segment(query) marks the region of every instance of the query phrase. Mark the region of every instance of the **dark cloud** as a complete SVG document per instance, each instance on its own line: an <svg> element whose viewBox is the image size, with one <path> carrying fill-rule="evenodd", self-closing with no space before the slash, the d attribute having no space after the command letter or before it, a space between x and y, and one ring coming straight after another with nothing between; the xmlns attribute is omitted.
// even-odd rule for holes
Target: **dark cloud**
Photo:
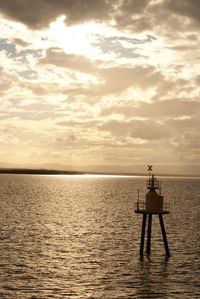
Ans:
<svg viewBox="0 0 200 299"><path fill-rule="evenodd" d="M65 121L57 122L58 125L69 127L79 127L88 128L95 127L99 126L99 121L93 120L88 120L86 121Z"/></svg>
<svg viewBox="0 0 200 299"><path fill-rule="evenodd" d="M198 101L190 100L172 99L174 100L167 100L160 102L150 104L144 103L141 105L140 110L140 115L145 117L177 117L195 115L193 114L198 114L200 110L200 102Z"/></svg>
<svg viewBox="0 0 200 299"><path fill-rule="evenodd" d="M181 51L185 52L188 51L192 51L190 50L194 51L194 48L190 46L192 45L177 45L179 46L175 46L167 47L171 50L176 51Z"/></svg>
<svg viewBox="0 0 200 299"><path fill-rule="evenodd" d="M123 121L113 120L109 121L103 120L105 121L99 120L91 120L87 122L85 121L71 121L57 122L58 125L64 126L69 129L69 128L73 128L77 130L84 130L88 128L92 128L98 130L95 132L102 131L111 133L109 138L111 144L114 139L119 144L115 147L123 146L129 147L128 145L130 140L137 139L149 140L150 141L159 140L168 137L169 133L166 127L155 121L141 121L137 120ZM129 137L129 139L126 138Z"/></svg>
<svg viewBox="0 0 200 299"><path fill-rule="evenodd" d="M160 139L168 137L168 133L166 128L160 124L156 122L152 121L147 122L143 121L134 120L128 121L127 122L114 120L113 121L109 121L99 127L99 129L105 131L109 131L111 134L122 137L128 136L134 138L138 138L148 140L153 140Z"/></svg>
<svg viewBox="0 0 200 299"><path fill-rule="evenodd" d="M180 133L183 134L184 132L189 131L199 131L198 129L200 125L200 120L199 115L195 116L194 116L188 119L167 119L164 124L171 128L173 128L180 134ZM200 138L199 141L200 143Z"/></svg>
<svg viewBox="0 0 200 299"><path fill-rule="evenodd" d="M113 113L121 113L126 117L126 121L119 121L115 120L106 122L98 129L108 131L113 136L117 136L119 139L126 136L143 139L148 141L147 147L150 149L154 148L154 141L158 145L165 141L168 142L168 150L172 150L176 156L178 156L185 161L192 156L191 160L194 160L195 151L200 149L200 135L199 131L200 119L200 103L197 101L182 101L178 99L168 101L164 101L159 103L143 103L138 107L123 106L114 108L112 107L102 111L103 116L107 116ZM144 117L144 121L135 120L131 119L131 117Z"/></svg>
<svg viewBox="0 0 200 299"><path fill-rule="evenodd" d="M59 48L51 48L46 51L46 55L41 60L40 58L39 64L49 64L64 68L68 68L73 70L85 72L92 72L98 64L97 60L95 63L90 60L84 56L80 55L71 54L67 54Z"/></svg>
<svg viewBox="0 0 200 299"><path fill-rule="evenodd" d="M162 119L163 117L166 118L171 117L169 118L195 115L200 113L200 102L198 101L174 99L172 100L167 100L159 102L151 103L147 103L141 102L138 107L134 107L133 105L137 103L133 102L132 106L130 104L128 105L105 108L101 111L101 115L104 116L117 113L118 114L122 114L126 117L129 118L134 117L155 118Z"/></svg>
<svg viewBox="0 0 200 299"><path fill-rule="evenodd" d="M29 43L28 43L23 40L18 38L14 38L13 41L14 43L20 46L25 47L29 46L31 44Z"/></svg>
<svg viewBox="0 0 200 299"><path fill-rule="evenodd" d="M4 16L23 23L33 29L40 29L49 26L49 23L53 21L58 17L62 15L66 15L66 23L69 25L91 21L95 21L100 22L114 19L116 27L134 32L141 32L145 30L150 30L155 29L160 31L161 28L172 29L176 26L176 31L182 31L183 20L178 19L177 16L184 17L193 21L199 23L200 7L200 0L164 0L157 3L150 0L77 0L61 0L57 1L53 0L9 0L5 1L0 1L0 11Z"/></svg>
<svg viewBox="0 0 200 299"><path fill-rule="evenodd" d="M29 27L33 29L39 29L43 27L47 27L49 24L51 22L61 15L66 15L68 24L76 23L93 20L103 20L107 18L112 10L112 6L115 1L109 0L110 1L102 0L57 0L59 1L51 0L14 0L8 0L6 1L0 1L0 11L6 16L12 19L20 22L25 24Z"/></svg>
<svg viewBox="0 0 200 299"><path fill-rule="evenodd" d="M128 29L128 30L141 31L148 29L148 31L151 27L152 22L151 20L151 16L146 17L146 11L148 6L151 1L149 0L126 0L128 1L123 0L118 8L118 12L116 12L116 16L115 19L117 23L117 26L120 27Z"/></svg>
<svg viewBox="0 0 200 299"><path fill-rule="evenodd" d="M161 73L157 72L154 67L146 67L138 66L131 68L132 67L120 66L122 67L100 68L96 71L96 75L99 79L101 81L105 82L87 90L86 89L86 93L91 96L103 95L110 94L119 93L131 87L142 89L147 89L155 86L160 80L161 83L164 79Z"/></svg>
<svg viewBox="0 0 200 299"><path fill-rule="evenodd" d="M177 1L171 0L165 0L163 5L166 8L170 11L176 14L182 15L195 20L195 21L200 22L200 1L198 0L175 0Z"/></svg>
<svg viewBox="0 0 200 299"><path fill-rule="evenodd" d="M124 0L119 8L121 12L115 14L116 26L122 29L127 30L131 32L141 32L147 30L154 30L158 32L166 35L173 36L179 32L183 32L183 25L184 27L184 31L194 31L194 28L199 30L200 0L175 0L164 0L156 3L156 2L149 0L137 1L131 0L126 1ZM176 29L174 32L174 27Z"/></svg>
<svg viewBox="0 0 200 299"><path fill-rule="evenodd" d="M196 76L195 80L196 84L198 84L199 86L200 82L200 75Z"/></svg>
<svg viewBox="0 0 200 299"><path fill-rule="evenodd" d="M89 73L97 78L99 82L98 86L94 84L89 88L81 88L69 90L65 91L69 93L75 94L79 93L83 95L94 96L100 95L111 94L116 92L120 92L132 86L137 88L141 88L147 89L153 87L159 87L159 83L160 84L165 81L164 76L152 66L140 66L130 67L126 65L123 65L119 67L111 67L103 68L102 66L103 64L99 61L92 61L84 56L81 55L69 54L64 53L61 49L57 48L51 48L46 51L46 55L44 58L40 59L39 64L46 65L44 64L49 64L68 69L82 72Z"/></svg>
<svg viewBox="0 0 200 299"><path fill-rule="evenodd" d="M96 88L95 92L99 94L108 94L116 92L120 92L130 87L145 89L151 88L152 86L156 86L158 82L163 82L164 78L160 72L157 72L155 68L150 66L146 67L138 66L131 68L132 67L120 66L122 67L105 68L99 69L99 75L104 79L105 83L97 88Z"/></svg>

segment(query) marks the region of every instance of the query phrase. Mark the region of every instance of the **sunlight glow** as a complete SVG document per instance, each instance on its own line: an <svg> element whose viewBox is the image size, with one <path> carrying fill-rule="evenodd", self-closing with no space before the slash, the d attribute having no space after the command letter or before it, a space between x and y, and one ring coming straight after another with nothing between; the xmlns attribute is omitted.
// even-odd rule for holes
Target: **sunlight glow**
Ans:
<svg viewBox="0 0 200 299"><path fill-rule="evenodd" d="M101 178L103 177L107 178L105 177L112 178L121 177L119 178L128 177L136 177L138 176L124 175L116 175L102 174L83 174L85 175L81 175L81 176L93 178L93 177L97 177Z"/></svg>
<svg viewBox="0 0 200 299"><path fill-rule="evenodd" d="M49 37L56 42L57 46L64 49L67 53L71 53L79 55L93 56L97 60L102 54L101 50L91 44L95 42L95 37L99 34L103 35L108 34L108 28L99 24L91 23L67 27L64 22L65 18L64 16L60 16L55 22L51 23L50 29L48 32Z"/></svg>
<svg viewBox="0 0 200 299"><path fill-rule="evenodd" d="M139 176L135 175L119 175L115 174L117 175L103 174L91 174L87 173L89 174L69 174L65 175L67 174L51 175L52 176L57 177L61 177L65 178L63 177L78 178L128 178L126 177L134 178L141 177L138 175Z"/></svg>

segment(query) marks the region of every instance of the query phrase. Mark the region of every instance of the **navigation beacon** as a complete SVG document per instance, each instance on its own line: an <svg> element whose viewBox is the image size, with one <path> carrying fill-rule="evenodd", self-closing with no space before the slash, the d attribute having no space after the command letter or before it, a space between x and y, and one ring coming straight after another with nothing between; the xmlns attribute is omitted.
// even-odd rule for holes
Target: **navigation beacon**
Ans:
<svg viewBox="0 0 200 299"><path fill-rule="evenodd" d="M140 256L143 257L144 245L145 238L146 222L148 216L147 238L146 251L146 255L150 255L151 251L151 242L152 220L152 215L158 215L165 249L166 257L170 257L170 254L167 239L163 218L163 214L169 214L170 210L170 204L164 204L164 198L161 194L161 186L159 182L152 172L152 165L148 165L149 177L147 181L147 189L149 190L146 195L146 201L144 202L140 201L139 196L139 189L138 192L138 199L134 206L136 212L134 213L143 214L142 228L141 231L140 252ZM159 193L156 191L159 190Z"/></svg>

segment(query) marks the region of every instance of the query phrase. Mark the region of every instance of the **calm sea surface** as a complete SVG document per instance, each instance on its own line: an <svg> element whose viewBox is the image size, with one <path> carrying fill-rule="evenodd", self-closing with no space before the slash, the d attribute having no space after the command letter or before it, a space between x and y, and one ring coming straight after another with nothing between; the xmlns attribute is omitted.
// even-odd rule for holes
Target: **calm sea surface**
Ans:
<svg viewBox="0 0 200 299"><path fill-rule="evenodd" d="M127 177L50 176L18 175L1 174L0 180L0 298L19 299L32 298L100 298L104 299L133 298L200 298L200 179L178 178L161 178L162 184L162 190L166 200L171 206L171 213L164 216L165 225L170 249L172 255L170 259L166 259L158 220L157 216L153 216L152 247L152 253L150 258L145 256L143 260L139 259L140 232L141 228L142 216L134 213L134 203L137 199L137 187L141 190L141 199L145 194L145 178Z"/></svg>

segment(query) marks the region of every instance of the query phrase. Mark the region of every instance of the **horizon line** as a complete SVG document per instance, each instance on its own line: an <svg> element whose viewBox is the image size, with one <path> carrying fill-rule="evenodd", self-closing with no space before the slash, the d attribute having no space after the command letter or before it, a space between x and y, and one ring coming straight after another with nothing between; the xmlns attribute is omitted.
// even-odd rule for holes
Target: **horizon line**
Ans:
<svg viewBox="0 0 200 299"><path fill-rule="evenodd" d="M124 172L110 171L112 172L106 171L85 171L65 170L54 169L40 168L21 168L7 167L9 168L2 167L1 169L0 167L0 172L1 174L5 173L16 174L39 174L43 175L47 174L52 175L100 175L125 176L148 176L148 173L138 172ZM200 173L199 175L193 174L180 174L166 173L158 172L160 173L156 173L156 176L178 177L200 177Z"/></svg>

